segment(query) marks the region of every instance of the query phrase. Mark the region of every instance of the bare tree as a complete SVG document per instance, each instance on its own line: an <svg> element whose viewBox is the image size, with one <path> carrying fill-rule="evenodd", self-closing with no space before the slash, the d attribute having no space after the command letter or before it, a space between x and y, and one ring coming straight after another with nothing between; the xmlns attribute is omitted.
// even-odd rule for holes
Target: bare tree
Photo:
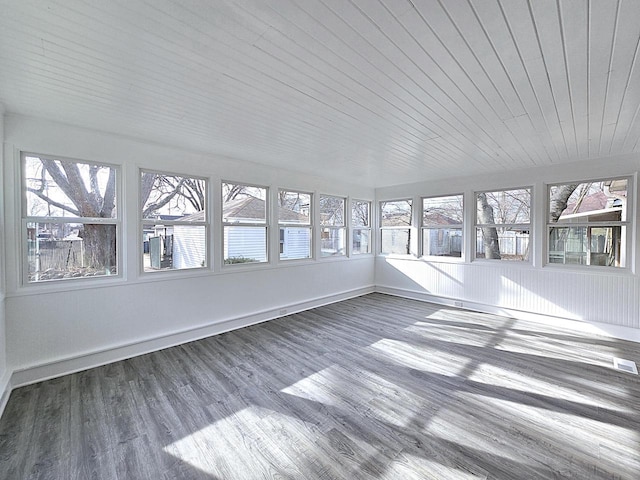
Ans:
<svg viewBox="0 0 640 480"><path fill-rule="evenodd" d="M370 226L370 213L369 202L361 201L354 201L352 207L352 222L354 226Z"/></svg>
<svg viewBox="0 0 640 480"><path fill-rule="evenodd" d="M198 212L206 209L206 183L203 179L148 172L143 172L141 179L141 203L143 207L143 218L149 218L156 212L168 207L178 211L193 211Z"/></svg>
<svg viewBox="0 0 640 480"><path fill-rule="evenodd" d="M83 176L79 163L40 158L42 168L39 173L40 179L38 187L28 186L27 191L46 202L50 211L51 206L78 217L99 218L112 218L115 207L116 193L116 179L115 168L97 165L87 165L89 171ZM116 243L115 226L106 224L94 223L85 225L79 234L84 240L87 264L94 269L116 266L115 241ZM72 204L65 203L64 199L55 199L49 196L47 186L47 173ZM106 170L106 180L100 180L104 175Z"/></svg>
<svg viewBox="0 0 640 480"><path fill-rule="evenodd" d="M572 184L561 185L552 188L549 209L549 220L554 223L557 222L562 213L567 207L568 200L580 184L574 183ZM578 209L581 201L576 206Z"/></svg>
<svg viewBox="0 0 640 480"><path fill-rule="evenodd" d="M491 226L489 227L481 227L482 233L484 253L485 258L492 259L501 259L498 234L495 226ZM480 193L477 197L478 223L483 224L491 225L495 224L494 211L491 205L489 205L486 193Z"/></svg>
<svg viewBox="0 0 640 480"><path fill-rule="evenodd" d="M239 184L235 184L223 183L223 202L228 202L237 198L241 195L245 193L247 189L247 186Z"/></svg>

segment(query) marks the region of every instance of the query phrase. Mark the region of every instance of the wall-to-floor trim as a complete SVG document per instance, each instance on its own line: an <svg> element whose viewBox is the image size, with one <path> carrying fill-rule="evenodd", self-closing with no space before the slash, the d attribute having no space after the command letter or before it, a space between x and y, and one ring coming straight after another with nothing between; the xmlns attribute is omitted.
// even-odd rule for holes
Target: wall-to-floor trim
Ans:
<svg viewBox="0 0 640 480"><path fill-rule="evenodd" d="M640 343L640 329L588 321L574 320L553 316L495 306L476 302L462 301L454 299L412 290L380 285L377 285L375 291L381 293L463 309L527 320L564 327L580 333L587 333L636 342Z"/></svg>
<svg viewBox="0 0 640 480"><path fill-rule="evenodd" d="M1 379L0 377L0 418L4 412L5 408L7 404L12 390L11 385L11 372L7 371Z"/></svg>
<svg viewBox="0 0 640 480"><path fill-rule="evenodd" d="M98 351L87 353L15 370L11 376L10 384L13 389L30 384L130 358L245 327L271 320L277 318L374 292L376 288L373 285L283 306L230 319L213 322L209 324L161 336L155 337Z"/></svg>

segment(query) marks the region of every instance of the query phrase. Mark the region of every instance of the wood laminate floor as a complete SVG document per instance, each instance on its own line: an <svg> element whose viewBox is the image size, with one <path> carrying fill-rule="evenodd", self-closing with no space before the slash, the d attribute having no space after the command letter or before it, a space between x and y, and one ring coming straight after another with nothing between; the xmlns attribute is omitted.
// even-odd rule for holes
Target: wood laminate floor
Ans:
<svg viewBox="0 0 640 480"><path fill-rule="evenodd" d="M429 479L640 479L640 377L611 369L613 356L640 361L640 344L586 335L491 315L469 312L378 294L372 294L229 333L14 390L0 424L0 478L5 479Z"/></svg>

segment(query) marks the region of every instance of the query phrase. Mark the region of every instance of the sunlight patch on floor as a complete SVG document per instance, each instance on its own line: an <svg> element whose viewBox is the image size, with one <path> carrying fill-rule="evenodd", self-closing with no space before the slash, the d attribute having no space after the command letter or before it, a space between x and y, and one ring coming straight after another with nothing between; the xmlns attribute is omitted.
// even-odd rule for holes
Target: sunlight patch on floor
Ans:
<svg viewBox="0 0 640 480"><path fill-rule="evenodd" d="M427 357L424 354L424 349L410 345L409 343L390 339L383 339L366 347L367 350L372 349L378 357L381 353L386 358L393 360L397 364L402 365L419 370L447 376L455 376L459 375L469 361L469 358L443 351L435 351Z"/></svg>
<svg viewBox="0 0 640 480"><path fill-rule="evenodd" d="M333 371L334 367L328 367L305 377L294 383L280 390L281 392L304 399L330 406L331 405L336 405L340 402L340 398L335 398L334 386L340 384Z"/></svg>
<svg viewBox="0 0 640 480"><path fill-rule="evenodd" d="M528 405L517 400L486 397L483 393L461 392L459 396L469 408L499 413L503 421L512 428L527 432L527 436L537 439L542 448L546 442L555 443L568 442L573 445L576 451L586 455L597 456L601 448L615 449L619 452L626 450L630 456L637 455L638 443L635 430L622 417L612 416L597 408L591 408L579 414L558 409L556 405ZM483 414L483 423L486 423L486 415ZM616 440L605 440L608 438Z"/></svg>
<svg viewBox="0 0 640 480"><path fill-rule="evenodd" d="M254 463L256 473L270 467L264 463L264 456L268 456L270 442L263 441L269 436L266 424L277 424L280 431L290 430L295 431L301 428L301 421L281 413L266 409L252 406L236 412L186 436L179 440L162 448L165 452L201 471L219 478L220 472L237 472L246 471ZM264 420L266 416L270 417L268 421ZM284 470L287 465L281 465Z"/></svg>
<svg viewBox="0 0 640 480"><path fill-rule="evenodd" d="M437 480L446 479L469 480L477 480L480 478L486 478L483 472L471 472L462 467L444 465L441 458L437 458L433 460L424 457L429 454L424 452L421 455L415 454L404 453L394 462L390 464L383 478L385 480Z"/></svg>
<svg viewBox="0 0 640 480"><path fill-rule="evenodd" d="M620 408L614 397L607 398L600 395L595 396L589 395L589 389L579 385L571 385L571 378L553 378L553 382L544 377L538 378L525 368L520 372L515 365L513 370L499 367L487 362L477 366L474 371L469 373L468 380L497 387L502 387L516 394L533 394L541 401L559 400L568 404L574 403L578 406L585 406L595 408L602 408L621 413L632 413ZM550 370L541 375L551 375Z"/></svg>

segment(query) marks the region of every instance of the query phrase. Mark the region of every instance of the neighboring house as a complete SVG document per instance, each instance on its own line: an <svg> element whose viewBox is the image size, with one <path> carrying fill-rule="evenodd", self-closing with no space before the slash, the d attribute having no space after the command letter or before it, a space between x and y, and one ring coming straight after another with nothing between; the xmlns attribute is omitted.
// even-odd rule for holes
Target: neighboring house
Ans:
<svg viewBox="0 0 640 480"><path fill-rule="evenodd" d="M263 222L265 213L265 201L255 197L250 196L227 202L223 211L224 223L238 225L226 225L224 229L224 259L250 259L255 262L263 262L267 260L267 255L265 227L250 225ZM173 228L173 268L193 268L203 266L206 258L205 228L200 226L176 225ZM280 229L280 248L281 258L300 258L308 255L311 231L308 227L302 225L298 227L288 227ZM280 209L279 216L282 221L294 223L301 223L307 221L307 217L288 209ZM203 221L205 212L198 212L180 219L188 221Z"/></svg>
<svg viewBox="0 0 640 480"><path fill-rule="evenodd" d="M425 228L423 240L423 255L438 256L455 256L460 257L462 252L462 223L446 215L436 212L426 212L422 221Z"/></svg>
<svg viewBox="0 0 640 480"><path fill-rule="evenodd" d="M174 225L153 224L155 225L145 225L143 229L143 250L144 254L149 254L149 260L151 268L156 269L171 267L173 262L172 258L173 252L173 237ZM157 222L159 220L177 220L182 218L182 216L176 215L156 215L153 220Z"/></svg>
<svg viewBox="0 0 640 480"><path fill-rule="evenodd" d="M207 260L206 227L199 225L173 225L172 245L172 268L178 269L191 268L196 268L205 266ZM200 222L204 221L204 212L202 211L179 218L180 221Z"/></svg>
<svg viewBox="0 0 640 480"><path fill-rule="evenodd" d="M586 264L588 255L590 265L617 265L620 261L625 237L621 227L617 226L610 227L606 226L606 222L616 222L622 220L626 198L599 191L587 196L578 203L569 203L558 220L558 227L551 230L549 240L549 261L553 263L574 264ZM602 222L602 226L587 227L584 222Z"/></svg>

